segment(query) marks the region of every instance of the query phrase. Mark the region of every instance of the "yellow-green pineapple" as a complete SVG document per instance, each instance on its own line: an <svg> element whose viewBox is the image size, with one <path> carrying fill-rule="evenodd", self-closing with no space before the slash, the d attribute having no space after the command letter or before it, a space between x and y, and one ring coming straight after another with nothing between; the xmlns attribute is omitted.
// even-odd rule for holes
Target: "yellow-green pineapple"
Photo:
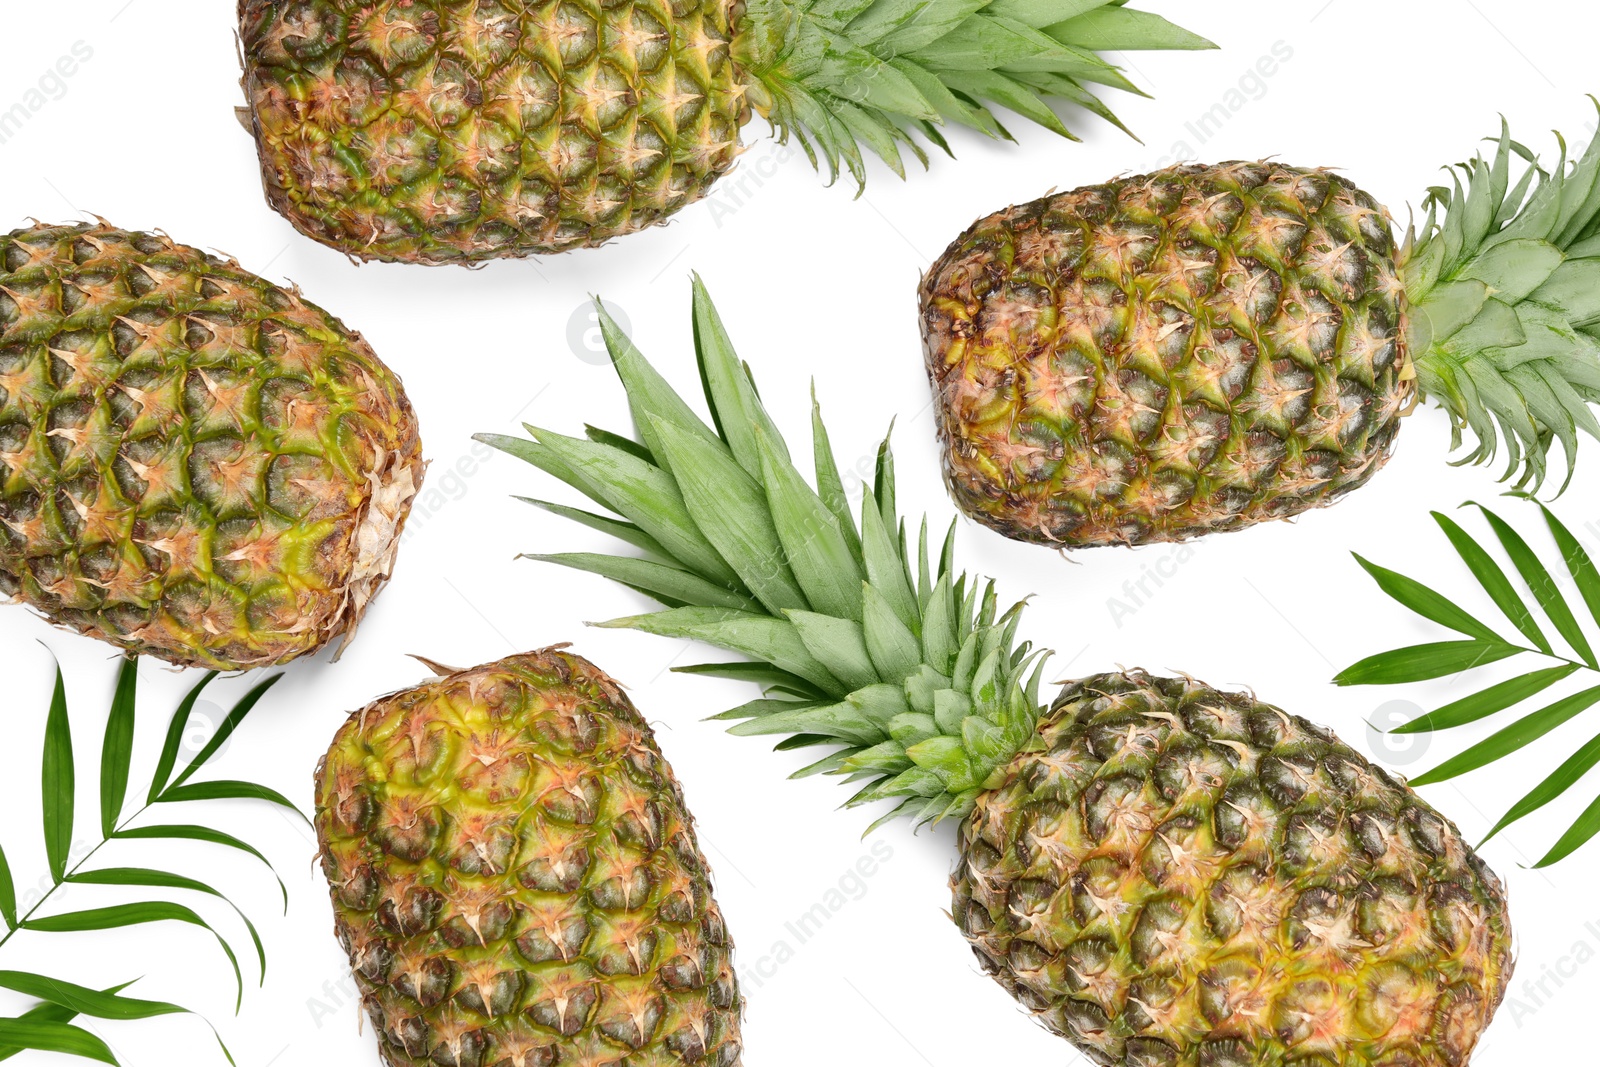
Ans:
<svg viewBox="0 0 1600 1067"><path fill-rule="evenodd" d="M376 702L348 717L317 771L316 825L340 942L346 949L385 1063L397 1067L600 1067L607 1064L735 1066L740 1062L740 1004L729 939L681 792L648 727L614 680L580 657L553 647L462 672L439 668L440 678Z"/></svg>
<svg viewBox="0 0 1600 1067"><path fill-rule="evenodd" d="M994 102L1070 137L1051 105L1073 104L1116 121L1091 86L1134 87L1096 51L1210 47L1203 39L1113 0L621 0L239 0L247 122L256 137L268 200L304 234L358 258L421 263L467 263L591 246L663 221L702 195L737 161L742 125L759 113L835 175L843 168L863 179L862 144L902 172L901 148L925 159L914 132L944 148L938 126L947 121L1008 137L987 107Z"/></svg>
<svg viewBox="0 0 1600 1067"><path fill-rule="evenodd" d="M1600 436L1592 405L1600 400L1600 140L1570 168L1565 159L1547 176L1534 165L1513 185L1510 163L1518 148L1503 129L1496 155L1461 167L1453 188L1432 191L1423 228L1397 244L1388 212L1338 173L1271 162L1188 165L1043 198L987 216L958 238L927 272L920 288L922 330L949 490L962 511L1010 538L1066 548L1178 541L1294 516L1334 502L1370 481L1392 454L1402 419L1423 398L1445 408L1459 446L1464 431L1477 439L1461 462L1488 462L1504 447L1507 477L1536 488L1546 477L1549 453L1560 444L1570 473L1580 431Z"/></svg>
<svg viewBox="0 0 1600 1067"><path fill-rule="evenodd" d="M392 571L402 528L424 472L417 421L400 383L361 337L296 292L273 285L229 262L163 237L99 224L37 225L0 238L0 592L20 599L55 623L176 664L236 670L282 663L349 636Z"/></svg>

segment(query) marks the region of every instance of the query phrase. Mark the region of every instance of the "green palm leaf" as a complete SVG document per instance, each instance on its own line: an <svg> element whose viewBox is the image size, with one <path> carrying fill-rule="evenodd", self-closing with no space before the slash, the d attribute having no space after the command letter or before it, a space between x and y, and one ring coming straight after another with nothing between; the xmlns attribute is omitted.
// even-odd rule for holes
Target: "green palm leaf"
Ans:
<svg viewBox="0 0 1600 1067"><path fill-rule="evenodd" d="M1415 719L1392 732L1415 735L1458 728L1519 709L1541 694L1582 673L1590 683L1519 717L1411 782L1422 787L1486 768L1523 750L1600 704L1600 661L1557 573L1570 580L1587 618L1600 625L1600 571L1578 539L1544 504L1537 504L1563 566L1551 568L1512 524L1488 507L1472 502L1484 519L1520 588L1487 548L1453 520L1436 512L1434 518L1484 595L1514 625L1525 645L1497 635L1455 597L1355 555L1357 562L1389 597L1422 617L1470 638L1408 647L1370 656L1335 676L1339 685L1391 685L1450 678L1492 662L1524 655L1544 658L1547 665L1480 688ZM1563 798L1600 764L1599 735L1576 749L1494 823L1485 840ZM1583 811L1537 865L1543 867L1560 861L1600 833L1599 798ZM1540 616L1571 651L1570 656L1557 649L1548 638Z"/></svg>
<svg viewBox="0 0 1600 1067"><path fill-rule="evenodd" d="M196 782L189 779L215 756L279 677L273 676L253 687L230 711L203 749L175 778L185 730L199 697L217 675L211 672L190 690L171 717L144 804L125 817L136 736L137 664L132 657L122 659L103 735L98 797L100 838L74 863L76 779L71 726L63 671L57 664L46 726L40 785L49 889L23 914L19 914L13 869L0 848L0 914L8 925L0 949L17 936L91 932L175 921L206 930L216 939L236 976L236 1009L242 1003L243 981L237 958L228 941L197 911L169 901L140 901L50 915L43 910L64 884L176 889L209 895L230 905L250 934L264 980L266 961L263 940L251 919L217 888L184 875L142 867L85 867L111 841L187 840L220 845L252 855L272 870L264 853L227 832L196 825L133 825L156 804L227 798L254 798L296 810L280 793L258 784L234 781ZM0 1061L26 1051L54 1052L112 1064L117 1062L104 1040L71 1023L80 1014L120 1022L191 1012L177 1004L121 996L126 984L99 991L54 977L0 968L0 987L42 1001L17 1017L0 1018ZM218 1036L223 1055L231 1065L234 1058ZM288 893L273 871L286 904Z"/></svg>

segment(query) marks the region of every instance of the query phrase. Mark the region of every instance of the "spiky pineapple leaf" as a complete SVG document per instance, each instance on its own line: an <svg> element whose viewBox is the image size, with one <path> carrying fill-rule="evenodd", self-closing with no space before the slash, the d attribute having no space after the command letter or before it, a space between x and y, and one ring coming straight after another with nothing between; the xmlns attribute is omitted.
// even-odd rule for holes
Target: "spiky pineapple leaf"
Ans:
<svg viewBox="0 0 1600 1067"><path fill-rule="evenodd" d="M1494 462L1503 444L1506 459L1504 479L1516 479L1517 489L1541 487L1548 473L1550 451L1559 443L1566 461L1566 484L1570 482L1581 433L1600 439L1600 424L1590 406L1600 402L1600 180L1600 137L1578 159L1569 161L1564 140L1556 167L1543 170L1532 152L1513 141L1503 120L1495 153L1452 168L1450 185L1433 188L1425 199L1426 223L1407 238L1403 281L1413 308L1408 335L1420 393L1445 409L1452 423L1452 448L1461 449L1466 433L1476 440L1456 462ZM1528 162L1518 183L1509 181L1513 155Z"/></svg>
<svg viewBox="0 0 1600 1067"><path fill-rule="evenodd" d="M744 8L752 29L742 34L739 61L757 83L751 97L782 138L794 135L814 165L826 163L830 180L846 169L862 185L866 176L860 146L865 146L903 177L902 147L926 165L916 132L947 152L949 148L938 127L947 121L970 127L990 136L1011 139L990 108L1002 106L1071 140L1077 140L1054 107L1073 103L1126 130L1090 85L1140 92L1101 52L1214 49L1214 44L1156 15L1126 8L1121 0L752 0Z"/></svg>
<svg viewBox="0 0 1600 1067"><path fill-rule="evenodd" d="M1482 592L1511 621L1527 644L1520 645L1499 637L1416 646L1369 657L1336 676L1337 685L1395 684L1455 676L1491 661L1525 654L1544 658L1551 663L1477 690L1395 729L1395 733L1420 734L1457 728L1514 710L1580 673L1600 682L1593 646L1556 575L1514 526L1488 507L1472 503L1477 508L1522 585L1516 587L1488 548L1451 519L1435 512L1435 519ZM1591 684L1528 712L1412 781L1417 787L1449 780L1487 767L1524 749L1600 704L1600 685ZM1480 623L1452 597L1356 556L1357 561L1392 599L1436 623L1468 634ZM1497 820L1485 840L1565 797L1600 761L1600 736L1578 748ZM1600 624L1600 573L1579 541L1545 504L1536 502L1568 578L1591 619ZM1548 866L1569 855L1600 832L1599 799L1581 813L1537 866ZM1571 656L1557 650L1546 636L1540 615L1571 650ZM1478 659L1472 649L1495 649L1492 658Z"/></svg>
<svg viewBox="0 0 1600 1067"><path fill-rule="evenodd" d="M712 588L677 576L650 592L667 609L600 624L705 642L752 658L754 664L713 664L687 671L757 682L764 695L714 718L735 722L738 735L789 735L779 748L833 748L798 774L830 773L862 784L848 804L892 800L895 812L926 820L967 812L980 784L1024 746L1039 719L1038 674L1026 674L1043 656L1015 643L1019 607L999 613L993 586L954 574L953 525L936 562L931 556L924 521L914 549L897 511L893 453L885 439L869 472L865 459L853 472L874 477L854 509L813 391L812 409L814 488L806 483L702 284L695 279L693 307L697 367L709 420L702 420L667 388L629 339L612 329L606 338L640 432L652 441L649 492L642 492L638 457L613 446L605 463L579 464L577 448L554 458L546 447L557 435L533 429L534 442L483 434L477 438L525 461L616 511L653 538L667 558L599 557L569 553L545 557L562 564L574 561L638 590L646 587L639 567L648 562L712 583ZM714 587L754 593L747 606L735 610ZM606 534L605 526L576 511L574 521ZM732 587L722 583L719 566L738 573ZM674 540L657 534L663 522L673 526ZM696 558L701 543L714 551Z"/></svg>

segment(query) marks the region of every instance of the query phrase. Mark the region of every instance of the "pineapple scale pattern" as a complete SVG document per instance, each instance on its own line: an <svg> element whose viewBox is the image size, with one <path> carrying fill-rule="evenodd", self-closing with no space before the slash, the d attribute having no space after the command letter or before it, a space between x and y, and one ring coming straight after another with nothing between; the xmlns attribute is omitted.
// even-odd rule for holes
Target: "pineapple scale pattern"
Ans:
<svg viewBox="0 0 1600 1067"><path fill-rule="evenodd" d="M962 826L963 862L956 876L954 914L985 968L1051 1030L1069 1038L1099 1064L1120 1067L1280 1067L1284 1065L1462 1067L1505 992L1512 968L1510 930L1501 885L1450 824L1403 786L1323 730L1270 706L1193 683L1138 675L1107 675L1068 685L1040 729L1039 744L1019 757Z"/></svg>
<svg viewBox="0 0 1600 1067"><path fill-rule="evenodd" d="M381 701L351 716L318 771L317 826L341 944L345 945L388 1064L457 1067L596 1067L613 1064L734 1066L740 1062L740 1012L730 941L678 785L646 725L612 680L582 658L548 649L446 677Z"/></svg>
<svg viewBox="0 0 1600 1067"><path fill-rule="evenodd" d="M423 474L416 420L399 383L360 338L318 308L238 267L158 236L88 224L20 230L0 240L0 591L25 601L58 624L182 665L242 669L286 662L350 631L391 568L400 529Z"/></svg>
<svg viewBox="0 0 1600 1067"><path fill-rule="evenodd" d="M269 201L304 234L358 258L405 262L466 263L594 245L661 221L705 192L736 160L739 129L751 114L732 61L728 4L719 0L459 0L240 0L240 25L246 61L245 88Z"/></svg>
<svg viewBox="0 0 1600 1067"><path fill-rule="evenodd" d="M1188 166L1044 198L979 220L926 273L921 292L925 354L938 405L947 481L957 503L968 515L1014 539L1066 547L1179 541L1294 515L1332 502L1368 481L1388 460L1404 408L1414 392L1405 353L1403 292L1388 218L1372 199L1336 174L1265 163L1234 163L1213 167Z"/></svg>

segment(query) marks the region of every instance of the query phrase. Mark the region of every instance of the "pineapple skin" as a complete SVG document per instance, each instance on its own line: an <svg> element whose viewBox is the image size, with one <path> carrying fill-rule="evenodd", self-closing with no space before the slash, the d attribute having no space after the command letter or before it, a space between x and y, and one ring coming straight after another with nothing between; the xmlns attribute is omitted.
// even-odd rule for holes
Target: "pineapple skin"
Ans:
<svg viewBox="0 0 1600 1067"><path fill-rule="evenodd" d="M180 665L235 670L281 664L350 634L392 571L400 534L424 472L417 421L401 384L359 336L294 292L278 288L231 263L154 234L127 232L102 223L20 229L0 239L0 593L20 599L59 625Z"/></svg>
<svg viewBox="0 0 1600 1067"><path fill-rule="evenodd" d="M537 1067L621 1064L739 1065L741 1009L729 939L680 789L649 728L614 681L581 657L549 648L447 676L381 700L352 715L339 731L316 775L316 826L339 939L347 951L385 1062L394 1067Z"/></svg>
<svg viewBox="0 0 1600 1067"><path fill-rule="evenodd" d="M927 271L920 289L922 331L949 491L963 512L1011 539L1062 547L1174 542L1293 516L1332 503L1367 482L1386 463L1414 387L1405 342L1406 303L1389 216L1372 198L1336 174L1269 163L1183 166L1045 198L982 218Z"/></svg>
<svg viewBox="0 0 1600 1067"><path fill-rule="evenodd" d="M1409 789L1326 732L1248 696L1220 693L1187 679L1158 679L1139 673L1089 678L1066 687L1041 725L1035 747L1016 758L961 826L962 861L953 880L955 917L985 969L1044 1023L1100 1064L1124 1067L1278 1067L1284 1065L1463 1067L1509 983L1513 964L1509 921L1501 885L1450 824Z"/></svg>
<svg viewBox="0 0 1600 1067"><path fill-rule="evenodd" d="M398 0L240 0L239 14L248 120L257 143L267 200L303 234L358 259L431 264L467 264L589 247L661 222L704 193L737 159L740 129L750 116L743 83L730 56L732 8L726 0L475 0L446 4Z"/></svg>

